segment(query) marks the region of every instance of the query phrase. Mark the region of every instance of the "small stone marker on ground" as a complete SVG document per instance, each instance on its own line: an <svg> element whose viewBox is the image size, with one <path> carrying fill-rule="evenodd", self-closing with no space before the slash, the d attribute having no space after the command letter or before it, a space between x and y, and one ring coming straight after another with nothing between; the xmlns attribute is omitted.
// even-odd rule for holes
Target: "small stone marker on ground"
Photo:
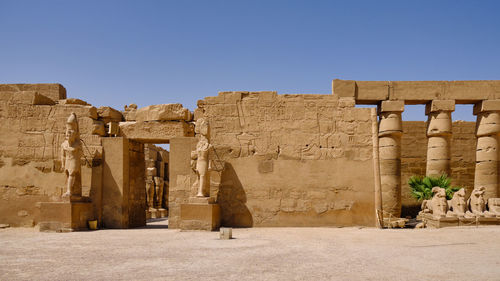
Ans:
<svg viewBox="0 0 500 281"><path fill-rule="evenodd" d="M231 239L232 239L232 228L225 228L221 227L220 230L220 239L226 240Z"/></svg>

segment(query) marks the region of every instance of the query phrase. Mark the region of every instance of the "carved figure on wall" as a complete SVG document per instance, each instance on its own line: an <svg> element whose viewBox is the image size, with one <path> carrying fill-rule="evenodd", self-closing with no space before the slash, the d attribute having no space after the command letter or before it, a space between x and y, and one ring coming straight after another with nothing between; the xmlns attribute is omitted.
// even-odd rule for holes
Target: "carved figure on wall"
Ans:
<svg viewBox="0 0 500 281"><path fill-rule="evenodd" d="M81 167L80 163L82 155L82 146L81 144L77 117L75 113L71 113L67 120L66 125L65 139L61 146L61 163L67 178L66 181L66 186L67 190L62 197L70 197L72 196L81 197Z"/></svg>
<svg viewBox="0 0 500 281"><path fill-rule="evenodd" d="M197 120L195 127L195 131L199 136L199 140L196 147L196 150L191 152L191 156L192 160L196 160L195 172L196 172L198 178L197 181L198 188L196 197L208 197L207 187L209 187L209 179L207 175L208 173L209 160L208 157L211 146L208 139L209 125L208 120L201 118Z"/></svg>
<svg viewBox="0 0 500 281"><path fill-rule="evenodd" d="M162 208L163 202L163 198L164 182L163 178L159 177L154 177L155 186L156 196L156 208Z"/></svg>
<svg viewBox="0 0 500 281"><path fill-rule="evenodd" d="M465 197L466 193L464 188L461 188L461 189L455 192L451 200L448 201L449 209L447 213L448 218L449 217L464 217L467 210L467 205Z"/></svg>
<svg viewBox="0 0 500 281"><path fill-rule="evenodd" d="M421 207L422 209L421 213L429 213L433 215L433 217L438 218L436 219L446 216L448 210L448 206L446 198L446 192L444 188L438 187L437 186L432 188L432 193L433 191L434 195L431 200L424 200Z"/></svg>
<svg viewBox="0 0 500 281"><path fill-rule="evenodd" d="M465 216L466 218L483 217L493 217L496 215L487 211L486 210L486 202L484 198L485 188L483 187L476 187L472 192L470 197L467 202L467 206L468 206L470 211L467 211Z"/></svg>

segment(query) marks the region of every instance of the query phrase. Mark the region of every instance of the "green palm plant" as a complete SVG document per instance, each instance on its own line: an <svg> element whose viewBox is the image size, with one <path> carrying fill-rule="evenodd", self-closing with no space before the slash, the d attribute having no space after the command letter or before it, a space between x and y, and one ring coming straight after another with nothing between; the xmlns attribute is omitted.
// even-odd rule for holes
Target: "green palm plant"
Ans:
<svg viewBox="0 0 500 281"><path fill-rule="evenodd" d="M451 187L451 179L445 174L442 175L438 177L425 176L427 177L417 176L413 176L409 179L408 183L411 189L411 195L419 201L431 199L433 195L432 190L433 187L438 186L445 189L446 195L448 200L450 200L455 192L462 188L460 187Z"/></svg>

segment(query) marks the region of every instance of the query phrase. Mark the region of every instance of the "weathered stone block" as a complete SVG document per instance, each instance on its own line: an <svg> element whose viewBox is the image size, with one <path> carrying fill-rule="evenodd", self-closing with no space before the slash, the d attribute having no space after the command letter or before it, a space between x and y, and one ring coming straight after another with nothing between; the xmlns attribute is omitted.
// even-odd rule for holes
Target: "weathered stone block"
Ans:
<svg viewBox="0 0 500 281"><path fill-rule="evenodd" d="M357 102L361 104L366 103L375 103L381 100L387 100L389 97L389 81L356 81L356 98Z"/></svg>
<svg viewBox="0 0 500 281"><path fill-rule="evenodd" d="M432 101L426 104L426 113L427 115L433 112L448 111L454 111L455 109L455 100L432 100Z"/></svg>
<svg viewBox="0 0 500 281"><path fill-rule="evenodd" d="M475 101L482 100L492 99L497 98L496 95L500 94L499 81L448 81L448 90L446 94L446 98L455 99L461 103L471 103Z"/></svg>
<svg viewBox="0 0 500 281"><path fill-rule="evenodd" d="M161 104L157 105L153 105L141 108L138 109L135 117L138 122L153 121L166 121L179 120L190 121L192 118L190 111L182 106L182 104Z"/></svg>
<svg viewBox="0 0 500 281"><path fill-rule="evenodd" d="M404 110L404 101L382 101L378 108L379 112L403 112Z"/></svg>
<svg viewBox="0 0 500 281"><path fill-rule="evenodd" d="M226 240L231 239L232 239L232 228L222 227L220 229L220 239Z"/></svg>
<svg viewBox="0 0 500 281"><path fill-rule="evenodd" d="M87 222L94 219L92 207L92 203L88 202L40 202L40 231L48 231L79 230L84 230L88 229Z"/></svg>
<svg viewBox="0 0 500 281"><path fill-rule="evenodd" d="M74 111L78 118L83 117L89 117L93 119L97 119L98 117L97 110L95 107L91 106L86 106L74 104L68 104L64 105L55 105L55 109L52 114L51 117L56 118L66 118Z"/></svg>
<svg viewBox="0 0 500 281"><path fill-rule="evenodd" d="M415 104L424 103L428 101L439 99L444 93L446 88L446 81L391 81L390 84L392 90L389 98L392 100L404 100L408 104Z"/></svg>
<svg viewBox="0 0 500 281"><path fill-rule="evenodd" d="M220 207L218 204L181 204L180 213L180 228L184 230L205 230L209 231L216 230L220 225L221 216Z"/></svg>
<svg viewBox="0 0 500 281"><path fill-rule="evenodd" d="M58 104L63 105L68 105L72 104L81 105L91 105L86 102L82 100L74 98L70 98L66 99L63 99L58 101Z"/></svg>
<svg viewBox="0 0 500 281"><path fill-rule="evenodd" d="M97 110L98 117L105 123L114 122L120 122L124 119L122 114L121 112L117 110L107 106L102 106L104 107L99 107Z"/></svg>
<svg viewBox="0 0 500 281"><path fill-rule="evenodd" d="M20 91L22 92L17 92L13 93L8 103L17 104L40 105L53 105L56 103L51 99L34 91Z"/></svg>
<svg viewBox="0 0 500 281"><path fill-rule="evenodd" d="M484 100L475 104L473 109L473 113L474 115L478 115L479 113L493 111L500 111L500 100Z"/></svg>
<svg viewBox="0 0 500 281"><path fill-rule="evenodd" d="M0 84L0 92L8 91L9 92L34 91L49 98L54 101L57 101L61 99L66 99L66 89L60 84Z"/></svg>
<svg viewBox="0 0 500 281"><path fill-rule="evenodd" d="M336 79L332 81L332 94L338 97L349 97L354 98L356 94L356 82L353 80L344 80Z"/></svg>
<svg viewBox="0 0 500 281"><path fill-rule="evenodd" d="M120 135L124 136L130 139L148 143L168 143L171 138L178 137L189 137L194 136L194 130L193 125L182 121L152 121L148 122L119 122L120 131Z"/></svg>

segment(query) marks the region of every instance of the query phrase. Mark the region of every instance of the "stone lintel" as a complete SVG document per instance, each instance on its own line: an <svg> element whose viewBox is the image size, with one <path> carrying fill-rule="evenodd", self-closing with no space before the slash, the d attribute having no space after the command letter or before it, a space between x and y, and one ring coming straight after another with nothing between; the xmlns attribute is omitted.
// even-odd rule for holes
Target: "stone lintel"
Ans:
<svg viewBox="0 0 500 281"><path fill-rule="evenodd" d="M382 112L403 112L404 110L404 101L392 101L388 100L386 101L382 101L380 105L378 107L379 113Z"/></svg>
<svg viewBox="0 0 500 281"><path fill-rule="evenodd" d="M432 101L426 104L426 115L427 115L433 112L444 111L454 111L455 109L455 100L432 100Z"/></svg>
<svg viewBox="0 0 500 281"><path fill-rule="evenodd" d="M340 97L345 96L356 97L356 104L377 104L381 101L386 100L402 100L407 104L425 104L433 100L455 100L457 104L473 104L483 100L496 99L500 99L500 80L459 81L363 81L341 80L337 79L333 81L333 92ZM341 91L343 82L352 84L347 91ZM354 83L355 91L351 90Z"/></svg>
<svg viewBox="0 0 500 281"><path fill-rule="evenodd" d="M124 137L141 142L148 143L169 143L170 139L176 137L194 137L194 129L193 125L184 121L150 121L148 122L120 122L119 125L120 129L119 134Z"/></svg>
<svg viewBox="0 0 500 281"><path fill-rule="evenodd" d="M354 98L356 93L356 82L353 80L344 80L336 79L332 81L332 94L337 96L338 97L350 97Z"/></svg>
<svg viewBox="0 0 500 281"><path fill-rule="evenodd" d="M479 102L474 105L473 112L474 115L477 115L481 113L495 111L500 111L500 100L498 99L494 100L484 100Z"/></svg>

